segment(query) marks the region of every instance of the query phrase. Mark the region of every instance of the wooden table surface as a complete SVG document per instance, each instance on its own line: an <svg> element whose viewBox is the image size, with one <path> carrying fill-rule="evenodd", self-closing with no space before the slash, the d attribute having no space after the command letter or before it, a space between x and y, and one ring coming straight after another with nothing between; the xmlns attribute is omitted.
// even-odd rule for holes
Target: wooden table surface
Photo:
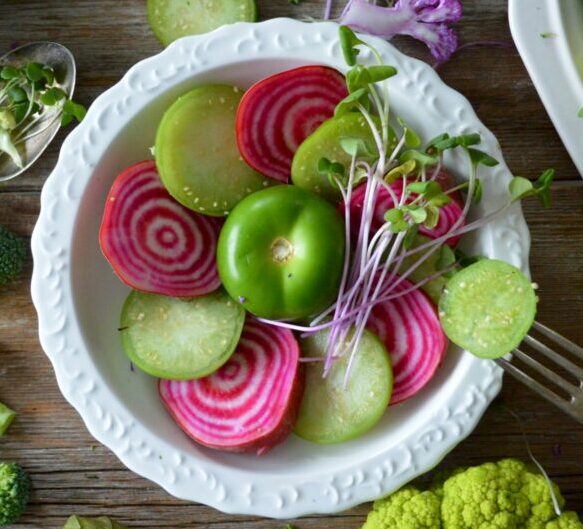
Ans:
<svg viewBox="0 0 583 529"><path fill-rule="evenodd" d="M226 515L207 507L175 500L155 485L129 472L110 452L91 438L79 417L60 395L50 364L38 344L36 315L29 296L30 261L22 280L0 291L0 399L21 413L7 437L0 440L0 459L13 459L22 463L32 474L35 492L29 509L16 528L60 528L68 514L93 516L109 514L132 527L182 528L209 527L283 528L283 522ZM507 162L516 175L534 176L548 166L556 167L558 180L554 187L554 205L547 211L530 202L525 209L532 232L532 272L541 289L539 320L583 344L583 183L558 138L515 49L466 49L440 70L444 80L470 98L482 120L492 129L502 144ZM133 63L162 50L147 26L145 0L0 0L0 54L15 44L36 40L56 40L69 47L76 57L78 68L77 98L86 105L117 81ZM447 465L474 464L509 456L527 458L520 424L508 412L509 407L518 413L535 455L561 487L571 509L583 512L583 428L511 380L506 381L501 395L490 408L474 433L445 459ZM62 131L49 150L26 175L0 186L0 223L29 238L37 217L41 187L55 164L60 144L68 131ZM462 41L494 40L510 42L505 0L464 0L465 15L459 27ZM280 16L321 18L324 1L306 0L296 7L285 0L259 0L261 19ZM365 505L332 517L310 517L295 522L300 529L360 528L369 507ZM407 53L430 60L423 46L408 39L397 39L396 44Z"/></svg>

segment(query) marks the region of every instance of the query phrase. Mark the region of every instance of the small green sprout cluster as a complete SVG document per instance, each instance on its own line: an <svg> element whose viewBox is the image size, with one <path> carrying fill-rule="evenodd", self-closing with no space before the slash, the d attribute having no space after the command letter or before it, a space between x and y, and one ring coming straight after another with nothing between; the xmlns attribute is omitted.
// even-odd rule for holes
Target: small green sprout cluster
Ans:
<svg viewBox="0 0 583 529"><path fill-rule="evenodd" d="M85 107L71 100L59 82L55 71L49 66L35 62L31 62L19 67L12 65L7 65L0 68L0 155L7 154L18 168L22 168L25 162L19 149L20 145L35 136L42 133L59 119L63 127L68 124L74 119L80 121L84 118L86 111Z"/></svg>

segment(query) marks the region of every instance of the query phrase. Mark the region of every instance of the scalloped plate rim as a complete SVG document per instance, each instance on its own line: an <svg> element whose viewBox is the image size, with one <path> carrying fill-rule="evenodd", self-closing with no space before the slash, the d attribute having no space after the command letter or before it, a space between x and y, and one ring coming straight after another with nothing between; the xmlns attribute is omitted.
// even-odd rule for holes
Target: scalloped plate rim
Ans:
<svg viewBox="0 0 583 529"><path fill-rule="evenodd" d="M242 42L244 38L298 38L302 41L290 51L279 48L246 52L252 57L262 56L269 58L285 56L303 57L296 52L303 49L310 57L318 47L328 46L331 56L322 56L323 62L339 59L331 41L338 27L332 22L311 24L280 18L257 24L241 23L221 28L209 34L180 39L156 56L145 59L132 67L119 82L96 99L83 122L67 138L63 144L57 165L44 186L41 199L41 211L32 239L34 266L31 290L39 321L39 336L42 346L53 365L61 392L81 416L91 434L114 453L132 471L158 484L175 497L209 505L227 513L258 515L275 518L291 518L315 513L326 514L337 512L386 494L437 465L443 457L471 432L501 387L502 372L492 364L471 359L471 373L487 376L487 386L469 385L464 392L457 387L461 403L458 421L456 411L446 408L444 417L432 417L439 427L452 426L454 432L442 446L435 443L423 444L424 436L436 432L423 423L397 448L410 456L411 465L399 474L390 474L394 460L384 453L371 458L366 464L352 465L314 475L280 486L281 477L273 476L254 482L249 473L238 469L226 469L212 461L199 461L191 469L178 452L158 461L155 452L138 437L148 432L133 420L127 409L104 384L96 390L100 399L93 398L92 404L101 407L101 420L62 363L67 341L72 340L73 347L87 372L98 379L99 375L93 368L82 337L78 332L68 280L67 252L74 227L53 226L50 215L70 189L62 185L71 166L80 171L75 178L82 181L82 192L91 177L93 162L87 161L82 167L75 152L82 148L83 142L107 105L130 93L132 79L152 66L173 64L172 59L188 48L191 52L216 38ZM420 75L427 75L436 91L456 100L467 115L466 120L478 126L491 150L502 161L496 173L504 180L509 172L503 161L495 138L479 121L468 100L445 85L428 65L406 56L384 41L372 38L383 54L388 55ZM498 231L508 230L517 236L515 252L507 254L528 272L529 233L519 206L512 209L513 218L499 220ZM56 288L63 298L55 309L44 296L48 286L40 266L46 266L57 277ZM55 228L61 229L55 237L64 246L52 255L45 243L54 243ZM234 480L246 491L236 496L228 490L226 483ZM159 454L174 449L158 438ZM119 422L122 434L119 440L110 430ZM179 473L190 469L191 474L182 481ZM498 250L491 236L489 242L492 252ZM255 504L253 499L259 488L262 493ZM72 201L77 208L82 195ZM316 494L309 495L313 488L319 489ZM320 41L309 41L315 34ZM106 409L100 406L105 403L112 408ZM420 450L421 456L415 456L415 450ZM207 486L195 487L198 482ZM419 463L414 457L423 457Z"/></svg>

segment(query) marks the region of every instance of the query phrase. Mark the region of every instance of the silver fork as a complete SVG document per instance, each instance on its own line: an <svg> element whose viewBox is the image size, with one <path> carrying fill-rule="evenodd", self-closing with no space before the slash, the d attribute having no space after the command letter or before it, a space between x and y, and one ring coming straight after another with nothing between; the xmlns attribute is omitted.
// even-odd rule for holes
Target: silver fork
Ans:
<svg viewBox="0 0 583 529"><path fill-rule="evenodd" d="M579 382L578 386L567 380L562 376L547 367L518 348L513 351L511 360L497 358L496 363L512 376L555 405L578 421L583 423L583 368L528 334L523 342L547 358L573 375ZM533 328L553 342L557 349L561 348L575 357L582 360L583 366L583 348L575 344L542 324L535 322ZM564 398L548 387L526 373L517 366L517 362L522 362L559 387L567 394L569 398Z"/></svg>

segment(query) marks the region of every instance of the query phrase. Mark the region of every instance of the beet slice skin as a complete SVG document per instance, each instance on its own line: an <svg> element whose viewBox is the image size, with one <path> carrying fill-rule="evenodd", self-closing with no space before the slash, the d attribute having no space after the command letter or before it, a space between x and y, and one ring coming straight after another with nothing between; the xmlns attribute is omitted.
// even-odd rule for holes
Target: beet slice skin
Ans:
<svg viewBox="0 0 583 529"><path fill-rule="evenodd" d="M299 362L300 352L298 344L291 331L259 322L248 317L239 344L229 361L213 374L202 379L187 381L161 380L159 384L160 395L168 410L186 434L200 444L218 450L233 452L251 452L262 455L286 439L291 432L297 418L304 387L304 375Z"/></svg>
<svg viewBox="0 0 583 529"><path fill-rule="evenodd" d="M439 221L436 227L432 229L420 226L419 233L432 239L435 239L445 235L454 224L462 215L463 211L462 206L459 201L459 194L454 194L453 199L450 203L440 208L440 214ZM384 215L386 211L394 207L394 203L388 191L380 187L376 200L372 224L372 231L375 232L385 223ZM350 203L351 219L352 232L357 236L366 192L366 186L361 185L353 191ZM402 195L403 181L400 179L390 185L398 198ZM445 190L449 187L443 183L449 181L450 177L445 172L438 180L442 185ZM456 236L447 240L448 246L455 247L459 243L460 237ZM416 196L413 192L407 202L411 202ZM340 210L344 212L344 207L342 204ZM459 225L462 228L465 222Z"/></svg>
<svg viewBox="0 0 583 529"><path fill-rule="evenodd" d="M366 327L376 334L385 345L391 356L393 365L394 383L390 404L392 405L403 401L411 397L421 390L431 379L444 358L448 343L440 323L436 308L425 293L417 289L398 298L380 303L374 307ZM396 293L411 289L414 285L405 279L396 288Z"/></svg>
<svg viewBox="0 0 583 529"><path fill-rule="evenodd" d="M220 224L218 220L200 215L182 206L169 195L161 181L154 161L144 161L131 166L117 177L107 198L99 239L102 252L113 268L115 273L126 284L137 291L179 297L193 297L207 294L217 289L220 285L215 256Z"/></svg>
<svg viewBox="0 0 583 529"><path fill-rule="evenodd" d="M325 121L333 116L336 105L348 95L344 76L334 69L323 66L304 66L273 75L256 83L245 94L239 106L236 123L238 147L242 156L251 167L266 176L282 182L288 182L290 176L293 157L299 145Z"/></svg>

